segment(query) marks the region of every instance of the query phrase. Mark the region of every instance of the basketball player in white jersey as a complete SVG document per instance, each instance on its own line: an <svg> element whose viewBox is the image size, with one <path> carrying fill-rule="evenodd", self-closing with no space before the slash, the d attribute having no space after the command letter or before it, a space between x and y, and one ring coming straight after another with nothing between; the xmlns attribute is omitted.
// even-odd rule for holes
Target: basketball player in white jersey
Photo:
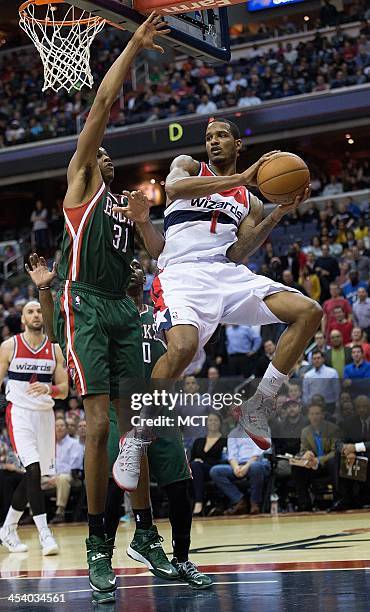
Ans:
<svg viewBox="0 0 370 612"><path fill-rule="evenodd" d="M267 419L273 399L319 325L322 315L321 306L297 291L263 276L254 274L240 262L260 247L283 216L295 210L309 195L308 189L288 206L278 206L264 220L262 202L248 191L245 186L255 186L258 168L273 152L264 156L256 163L239 175L236 171L237 159L242 146L238 127L228 120L220 118L209 122L206 132L207 165L185 155L175 158L166 181L167 205L164 221L165 238L154 231L149 219L149 210L144 202L130 198L128 207L115 209L134 219L151 257L157 258L160 272L152 284L158 330L165 330L168 350L158 361L152 373L154 379L174 379L180 375L212 335L219 323L258 325L282 322L289 324L278 343L275 355L258 387L256 394L242 407L240 422L247 433L265 450L270 446L269 431ZM126 478L122 474L122 485Z"/></svg>
<svg viewBox="0 0 370 612"><path fill-rule="evenodd" d="M43 322L40 305L37 301L30 301L23 307L22 322L26 331L5 341L0 348L0 385L7 374L6 397L9 403L7 407L6 420L8 431L12 444L27 472L14 493L11 505L0 533L1 544L7 548L9 552L27 552L27 545L21 542L17 533L17 525L29 501L33 517L37 527L43 555L50 555L59 553L58 546L47 524L44 495L41 489L41 476L55 474L55 421L53 407L55 398L64 399L68 393L68 377L60 347L56 344L52 344L43 331Z"/></svg>

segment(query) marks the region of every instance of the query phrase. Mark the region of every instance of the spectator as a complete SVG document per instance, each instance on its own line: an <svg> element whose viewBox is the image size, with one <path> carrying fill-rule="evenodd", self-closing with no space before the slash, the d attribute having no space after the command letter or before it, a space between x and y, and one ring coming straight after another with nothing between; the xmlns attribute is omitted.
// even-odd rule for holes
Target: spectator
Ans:
<svg viewBox="0 0 370 612"><path fill-rule="evenodd" d="M343 193L343 184L339 181L338 181L336 176L332 175L331 177L330 175L330 181L325 187L323 190L322 195L326 197L329 197ZM338 80L336 80L335 83L338 83ZM338 74L337 72L337 76L338 78ZM343 85L338 85L341 86Z"/></svg>
<svg viewBox="0 0 370 612"><path fill-rule="evenodd" d="M360 395L355 399L355 403L356 414L344 419L341 426L343 435L342 442L338 445L337 460L337 468L339 477L340 456L344 455L348 464L353 464L358 454L367 456L370 460L370 403L369 398L364 395ZM334 511L345 510L358 506L362 507L361 498L361 492L368 492L370 481L370 470L368 469L367 483L360 483L360 495L356 495L357 489L354 482L348 479L338 477L338 497L337 503L332 507Z"/></svg>
<svg viewBox="0 0 370 612"><path fill-rule="evenodd" d="M358 272L352 269L349 273L349 278L348 282L343 285L342 289L344 297L349 301L352 307L356 301L358 296L358 289L362 288L368 291L368 283L359 279Z"/></svg>
<svg viewBox="0 0 370 612"><path fill-rule="evenodd" d="M227 445L229 465L217 465L211 468L210 473L211 479L224 494L228 499L230 506L223 514L234 515L247 514L247 504L244 496L235 484L238 480L247 477L249 481L251 490L250 497L250 514L260 514L265 479L270 475L270 465L268 460L263 458L263 452L244 432L238 425L229 433Z"/></svg>
<svg viewBox="0 0 370 612"><path fill-rule="evenodd" d="M365 287L359 287L357 291L357 300L353 306L353 315L354 323L358 326L365 331L368 340L370 340L370 298L368 297L368 293Z"/></svg>
<svg viewBox="0 0 370 612"><path fill-rule="evenodd" d="M16 454L13 450L10 441L7 430L4 430L0 438L0 522L3 523L10 507L13 495L24 475L24 470Z"/></svg>
<svg viewBox="0 0 370 612"><path fill-rule="evenodd" d="M287 269L283 271L282 278L282 283L287 286L296 289L305 295L307 295L307 293L303 286L295 282L293 276L292 272L288 269Z"/></svg>
<svg viewBox="0 0 370 612"><path fill-rule="evenodd" d="M353 327L351 334L351 342L346 346L351 348L355 345L359 345L363 347L362 348L364 353L364 357L366 361L370 362L370 344L366 340L367 336L360 327Z"/></svg>
<svg viewBox="0 0 370 612"><path fill-rule="evenodd" d="M307 265L305 265L302 270L299 277L298 282L299 285L304 288L305 291L308 296L319 302L321 294L321 287L319 278L317 274Z"/></svg>
<svg viewBox="0 0 370 612"><path fill-rule="evenodd" d="M275 453L283 455L290 454L294 456L299 453L300 445L300 439L302 430L308 423L306 417L303 416L300 402L288 399L285 405L286 411L286 416L283 421L275 422L271 432L274 443L274 447ZM279 460L277 466L277 475L280 476L291 476L291 466L284 460Z"/></svg>
<svg viewBox="0 0 370 612"><path fill-rule="evenodd" d="M190 375L185 377L183 382L184 394L187 394L186 399L186 403L175 408L180 416L191 416L195 415L200 417L204 417L208 416L209 410L209 405L204 405L202 401L202 397L200 393L200 386L195 376ZM182 430L185 448L190 452L195 439L206 436L206 426L188 424L190 425L183 425Z"/></svg>
<svg viewBox="0 0 370 612"><path fill-rule="evenodd" d="M255 90L248 88L239 100L238 105L240 107L247 107L260 105L262 102L261 98L257 96Z"/></svg>
<svg viewBox="0 0 370 612"><path fill-rule="evenodd" d="M268 340L263 343L264 352L257 360L255 368L255 374L257 378L262 378L268 366L271 362L273 358L276 348L275 344L272 340Z"/></svg>
<svg viewBox="0 0 370 612"><path fill-rule="evenodd" d="M217 107L215 103L209 99L208 95L206 94L205 94L201 96L201 101L199 105L197 106L196 111L197 114L201 114L210 115L215 112L217 111Z"/></svg>
<svg viewBox="0 0 370 612"><path fill-rule="evenodd" d="M297 381L293 380L289 380L287 387L287 399L290 400L301 402L302 396L302 392L301 383Z"/></svg>
<svg viewBox="0 0 370 612"><path fill-rule="evenodd" d="M191 469L193 478L194 498L195 503L193 513L195 515L202 515L204 496L204 486L209 477L210 468L220 463L223 459L223 452L227 445L227 439L222 437L221 428L222 422L219 413L210 413L207 420L207 433L206 437L196 439L192 447L191 454Z"/></svg>
<svg viewBox="0 0 370 612"><path fill-rule="evenodd" d="M226 325L226 346L228 357L229 374L232 376L240 376L249 377L254 368L255 356L261 345L261 337L254 331L252 327L245 325Z"/></svg>
<svg viewBox="0 0 370 612"><path fill-rule="evenodd" d="M24 140L25 134L25 129L21 126L19 122L15 120L13 120L10 125L6 130L5 135L5 139L8 144L20 144Z"/></svg>
<svg viewBox="0 0 370 612"><path fill-rule="evenodd" d="M86 419L81 419L78 424L77 429L77 438L79 446L79 450L80 456L78 464L78 469L82 471L84 470L84 460L86 440Z"/></svg>
<svg viewBox="0 0 370 612"><path fill-rule="evenodd" d="M328 412L333 414L340 394L340 383L338 374L335 369L325 365L325 359L324 355L321 351L315 350L312 355L312 360L313 368L304 375L302 387L303 395L303 401L305 405L309 405L313 396L318 393L323 396Z"/></svg>
<svg viewBox="0 0 370 612"><path fill-rule="evenodd" d="M298 496L298 507L299 511L303 511L312 510L312 504L309 492L311 484L318 478L327 477L335 490L336 476L335 447L336 442L340 437L340 432L338 427L332 423L324 420L324 414L321 405L311 404L308 408L308 419L310 424L302 430L301 439L300 452L301 458L307 462L305 467L295 466L292 467L292 473Z"/></svg>
<svg viewBox="0 0 370 612"><path fill-rule="evenodd" d="M331 282L329 288L330 294L330 298L323 303L323 310L322 329L327 336L329 326L335 319L333 311L338 306L342 308L347 318L351 321L352 315L352 309L350 303L345 298L341 296L341 291L340 286L335 282Z"/></svg>
<svg viewBox="0 0 370 612"><path fill-rule="evenodd" d="M357 270L360 281L364 281L368 282L370 275L370 257L365 255L361 255L357 246L352 246L351 250L352 254L351 269Z"/></svg>
<svg viewBox="0 0 370 612"><path fill-rule="evenodd" d="M80 460L80 455L79 444L77 440L71 438L68 434L66 424L63 419L58 419L55 424L56 438L56 476L46 479L43 485L43 489L56 489L57 498L56 505L56 513L51 522L54 524L64 522L65 518L65 509L68 503L73 475L79 468Z"/></svg>
<svg viewBox="0 0 370 612"><path fill-rule="evenodd" d="M314 269L319 276L320 280L321 288L321 299L324 300L328 299L330 296L329 289L330 283L334 281L339 274L339 269L338 262L336 258L330 255L329 248L327 244L322 244L322 255L317 258L316 263Z"/></svg>
<svg viewBox="0 0 370 612"><path fill-rule="evenodd" d="M344 311L341 306L335 306L332 312L333 316L332 320L327 327L327 331L329 338L329 344L330 342L330 335L332 330L338 330L341 332L344 344L348 344L351 339L351 334L353 325L351 321L347 319Z"/></svg>
<svg viewBox="0 0 370 612"><path fill-rule="evenodd" d="M350 348L344 346L342 333L337 329L333 329L330 333L329 339L330 343L330 348L326 351L325 356L326 365L333 368L337 371L339 378L343 378L344 368L347 364L351 363L351 352Z"/></svg>
<svg viewBox="0 0 370 612"><path fill-rule="evenodd" d="M354 345L351 350L352 362L344 367L344 379L343 384L346 388L350 388L351 395L355 396L361 393L365 393L369 390L370 384L370 363L364 360L364 353L361 345Z"/></svg>
<svg viewBox="0 0 370 612"><path fill-rule="evenodd" d="M314 343L307 350L307 360L310 365L312 365L312 354L315 349L319 350L325 354L329 347L327 343L326 338L323 332L321 331L317 331L314 337Z"/></svg>
<svg viewBox="0 0 370 612"><path fill-rule="evenodd" d="M48 213L41 200L37 200L33 211L30 220L32 224L33 239L34 245L33 247L38 253L45 254L49 246L48 227L47 216L48 218Z"/></svg>
<svg viewBox="0 0 370 612"><path fill-rule="evenodd" d="M74 439L78 438L77 437L77 433L78 419L71 416L72 417L66 417L65 422L67 428L67 432L70 437Z"/></svg>
<svg viewBox="0 0 370 612"><path fill-rule="evenodd" d="M328 26L333 26L337 24L338 18L338 11L335 5L330 2L330 0L324 0L324 4L321 6L320 13L320 20L323 27Z"/></svg>

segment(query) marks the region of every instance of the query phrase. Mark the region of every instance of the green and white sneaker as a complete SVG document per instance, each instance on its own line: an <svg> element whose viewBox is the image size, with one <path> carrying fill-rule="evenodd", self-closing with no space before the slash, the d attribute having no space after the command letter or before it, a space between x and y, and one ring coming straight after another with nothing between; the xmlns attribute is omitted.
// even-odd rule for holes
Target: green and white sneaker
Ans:
<svg viewBox="0 0 370 612"><path fill-rule="evenodd" d="M185 562L179 562L175 557L172 561L172 565L176 568L178 574L181 581L186 582L194 589L205 589L210 587L213 583L212 579L207 575L199 571L196 565L189 560Z"/></svg>
<svg viewBox="0 0 370 612"><path fill-rule="evenodd" d="M162 547L163 538L158 533L157 527L154 525L146 530L137 528L134 534L134 538L127 549L127 555L131 558L145 564L155 576L168 580L175 580L179 577L176 568L169 561Z"/></svg>
<svg viewBox="0 0 370 612"><path fill-rule="evenodd" d="M111 563L112 547L103 539L94 535L86 539L87 555L87 560L89 567L89 579L91 588L95 591L106 592L112 592L117 588L116 583L116 577L112 569Z"/></svg>

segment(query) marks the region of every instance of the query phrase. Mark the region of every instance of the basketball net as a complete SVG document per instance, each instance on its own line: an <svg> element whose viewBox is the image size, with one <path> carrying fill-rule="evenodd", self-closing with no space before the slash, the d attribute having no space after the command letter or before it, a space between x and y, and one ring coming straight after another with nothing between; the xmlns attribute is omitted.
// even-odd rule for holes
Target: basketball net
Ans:
<svg viewBox="0 0 370 612"><path fill-rule="evenodd" d="M101 31L105 24L105 20L90 13L65 4L63 0L28 0L19 7L20 26L32 40L40 54L44 70L44 84L42 91L50 88L56 92L64 88L68 93L72 90L80 90L85 85L91 88L93 84L93 78L90 67L90 47L96 35ZM58 7L60 3L64 7Z"/></svg>

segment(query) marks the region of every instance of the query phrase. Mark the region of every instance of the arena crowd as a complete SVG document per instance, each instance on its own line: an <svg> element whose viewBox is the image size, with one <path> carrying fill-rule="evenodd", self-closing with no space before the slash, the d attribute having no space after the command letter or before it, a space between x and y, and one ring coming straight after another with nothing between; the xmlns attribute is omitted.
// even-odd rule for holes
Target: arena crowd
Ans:
<svg viewBox="0 0 370 612"><path fill-rule="evenodd" d="M137 123L169 119L191 114L209 115L219 110L237 107L244 108L255 106L267 101L368 83L370 71L370 24L365 18L352 38L342 30L340 24L331 35L319 30L308 42L279 42L266 52L260 49L257 43L246 51L242 59L215 67L191 58L179 63L149 65L148 81L134 89L131 82L125 84L125 94L112 111L110 128L114 129ZM38 53L25 49L4 51L0 58L0 148L50 138L73 135L81 128L95 93L87 90L68 94L47 92L40 98L39 93L43 84L43 70ZM95 87L99 85L100 79L121 52L122 44L113 29L106 29L94 43L92 65Z"/></svg>

